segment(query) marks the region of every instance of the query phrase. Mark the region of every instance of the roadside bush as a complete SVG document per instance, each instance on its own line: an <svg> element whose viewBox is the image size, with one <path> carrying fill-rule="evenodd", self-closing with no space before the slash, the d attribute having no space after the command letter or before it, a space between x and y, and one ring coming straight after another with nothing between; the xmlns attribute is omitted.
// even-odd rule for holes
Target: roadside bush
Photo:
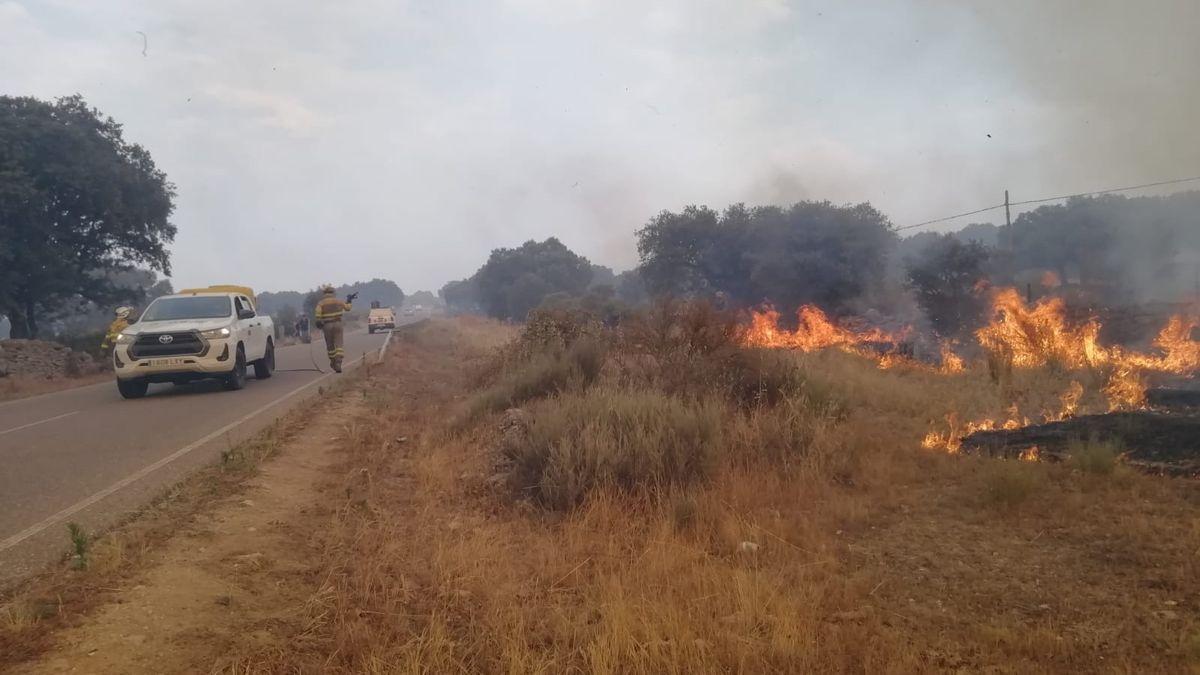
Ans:
<svg viewBox="0 0 1200 675"><path fill-rule="evenodd" d="M569 393L544 402L533 408L529 442L525 446L507 449L513 465L511 485L550 509L567 509L581 502L592 489L609 485L628 492L694 483L707 476L714 463L721 441L722 406L712 401L690 403L655 392L595 389L581 393Z"/></svg>
<svg viewBox="0 0 1200 675"><path fill-rule="evenodd" d="M534 309L529 313L523 330L517 341L518 349L521 356L531 356L535 354L568 349L582 339L598 339L604 330L598 318L589 312L574 308L547 307Z"/></svg>
<svg viewBox="0 0 1200 675"><path fill-rule="evenodd" d="M526 322L517 338L497 350L494 356L486 361L475 374L474 381L481 386L496 382L507 373L543 358L560 354L573 348L577 342L583 340L598 344L604 341L604 330L598 319L587 312L576 309L551 307L534 309L529 314Z"/></svg>
<svg viewBox="0 0 1200 675"><path fill-rule="evenodd" d="M1122 451L1119 445L1115 442L1104 442L1094 438L1087 440L1077 439L1070 442L1067 449L1071 464L1085 474L1102 475L1109 475L1113 473Z"/></svg>
<svg viewBox="0 0 1200 675"><path fill-rule="evenodd" d="M602 343L591 338L578 340L568 349L538 354L523 362L507 368L493 385L475 397L469 404L465 421L473 420L484 414L500 411L533 400L546 397L566 390L571 387L587 388L597 381L605 360L606 350Z"/></svg>
<svg viewBox="0 0 1200 675"><path fill-rule="evenodd" d="M740 339L743 329L733 313L715 308L712 304L702 300L685 301L663 299L650 308L630 318L625 329L626 343L636 351L644 351L662 360L669 360L676 357L705 357L730 353L740 347Z"/></svg>
<svg viewBox="0 0 1200 675"><path fill-rule="evenodd" d="M742 329L733 313L719 310L704 301L679 301L667 299L633 317L626 323L619 349L629 360L626 371L632 381L662 389L670 393L704 394L727 384L730 362L741 350Z"/></svg>
<svg viewBox="0 0 1200 675"><path fill-rule="evenodd" d="M766 349L739 349L730 355L724 367L727 390L732 400L743 407L774 406L790 395L799 392L804 383L804 379L792 353Z"/></svg>
<svg viewBox="0 0 1200 675"><path fill-rule="evenodd" d="M826 403L813 401L802 394L795 394L782 399L772 406L755 408L745 414L738 415L727 423L727 453L730 459L741 465L750 466L762 461L787 470L819 448L821 443L832 438L832 432L840 419L840 410Z"/></svg>

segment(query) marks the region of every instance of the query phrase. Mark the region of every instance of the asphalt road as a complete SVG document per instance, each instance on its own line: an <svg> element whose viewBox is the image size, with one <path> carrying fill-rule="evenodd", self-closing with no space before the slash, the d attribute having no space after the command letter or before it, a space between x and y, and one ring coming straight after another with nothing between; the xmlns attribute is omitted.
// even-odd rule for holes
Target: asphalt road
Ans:
<svg viewBox="0 0 1200 675"><path fill-rule="evenodd" d="M328 383L338 375L303 371L316 365L329 372L320 336L310 345L299 344L277 349L277 373L270 379L258 381L251 377L242 391L225 391L218 382L200 382L184 386L152 385L147 398L124 401L113 381L0 404L0 587L6 586L57 559L68 546L67 522L77 522L90 531L112 525L122 516L143 505L192 470L217 458L221 451L255 434L304 398L318 394L318 383ZM369 353L375 359L388 334L357 332L345 337L346 358L349 363Z"/></svg>

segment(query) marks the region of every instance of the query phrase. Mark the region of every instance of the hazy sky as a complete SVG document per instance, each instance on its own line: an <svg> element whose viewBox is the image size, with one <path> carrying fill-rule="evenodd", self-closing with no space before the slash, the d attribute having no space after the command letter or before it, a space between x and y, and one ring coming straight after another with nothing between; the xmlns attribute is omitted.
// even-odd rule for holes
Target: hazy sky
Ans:
<svg viewBox="0 0 1200 675"><path fill-rule="evenodd" d="M411 292L472 273L492 248L555 235L593 261L622 269L636 263L633 232L655 213L691 204L780 203L804 199L873 203L900 226L998 202L1008 187L1016 200L1199 174L1200 1L1029 0L1025 2L784 2L780 0L543 0L390 2L366 0L336 2L195 0L0 0L0 93L50 98L77 92L125 125L127 139L145 145L178 188L173 276L177 286L240 281L267 291L383 276Z"/></svg>

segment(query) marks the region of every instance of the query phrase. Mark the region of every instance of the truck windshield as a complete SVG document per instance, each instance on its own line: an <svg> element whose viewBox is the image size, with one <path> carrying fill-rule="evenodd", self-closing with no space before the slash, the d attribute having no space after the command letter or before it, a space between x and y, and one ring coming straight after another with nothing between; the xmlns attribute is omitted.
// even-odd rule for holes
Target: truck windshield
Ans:
<svg viewBox="0 0 1200 675"><path fill-rule="evenodd" d="M161 298L154 301L147 309L140 319L141 322L195 319L222 318L232 316L230 298L226 296L195 296L187 297Z"/></svg>

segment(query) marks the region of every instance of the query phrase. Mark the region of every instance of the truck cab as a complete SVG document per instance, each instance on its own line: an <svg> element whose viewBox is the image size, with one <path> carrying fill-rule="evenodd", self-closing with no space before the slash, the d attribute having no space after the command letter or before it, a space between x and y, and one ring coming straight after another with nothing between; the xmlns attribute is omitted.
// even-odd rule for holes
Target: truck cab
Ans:
<svg viewBox="0 0 1200 675"><path fill-rule="evenodd" d="M273 321L269 316L258 314L252 289L238 286L213 286L208 288L190 289L155 299L136 321L118 335L113 354L113 364L119 391L124 398L140 398L146 394L149 384L167 382L178 384L204 379L221 379L228 390L244 388L249 367L253 367L256 379L270 378L275 366Z"/></svg>

